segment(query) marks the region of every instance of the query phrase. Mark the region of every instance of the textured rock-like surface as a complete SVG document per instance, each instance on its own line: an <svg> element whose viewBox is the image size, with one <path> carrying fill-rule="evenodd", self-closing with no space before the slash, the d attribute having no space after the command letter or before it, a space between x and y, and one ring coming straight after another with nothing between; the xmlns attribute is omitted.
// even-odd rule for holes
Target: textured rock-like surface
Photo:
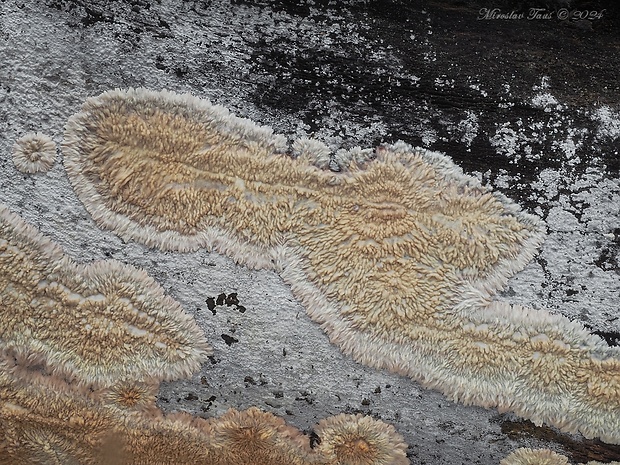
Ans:
<svg viewBox="0 0 620 465"><path fill-rule="evenodd" d="M211 352L202 331L176 301L165 295L161 287L143 271L113 260L101 261L83 265L75 263L61 249L0 203L0 350L26 364L44 362L50 371L60 373L84 384L105 385L119 380L172 379L188 376L195 371Z"/></svg>
<svg viewBox="0 0 620 465"><path fill-rule="evenodd" d="M523 417L612 442L620 442L620 354L563 317L489 300L512 275L524 267L544 238L542 223L502 196L494 194L463 174L447 157L398 144L379 147L373 157L358 148L349 152L337 166L345 171L336 173L318 169L327 157L319 145L305 141L294 146L297 159L281 154L286 148L283 138L193 96L140 90L111 91L89 100L67 125L63 150L67 172L76 192L97 223L123 237L166 250L190 251L200 247L223 253L248 266L275 269L339 347L360 362L407 375L459 401L516 412Z"/></svg>
<svg viewBox="0 0 620 465"><path fill-rule="evenodd" d="M393 427L368 417L344 415L324 420L317 429L321 446L311 449L308 437L273 415L254 408L240 412L232 410L221 417L205 420L186 414L163 415L156 409L146 415L132 413L113 404L98 401L86 390L80 391L66 384L46 382L40 379L32 385L10 378L0 371L0 465L60 464L105 465L135 465L147 463L151 465L283 465L407 465L406 446Z"/></svg>

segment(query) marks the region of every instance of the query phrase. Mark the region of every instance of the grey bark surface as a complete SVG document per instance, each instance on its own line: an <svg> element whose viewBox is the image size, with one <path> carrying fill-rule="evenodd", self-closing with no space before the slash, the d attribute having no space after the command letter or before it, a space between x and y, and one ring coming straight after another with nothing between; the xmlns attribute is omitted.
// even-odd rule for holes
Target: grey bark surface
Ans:
<svg viewBox="0 0 620 465"><path fill-rule="evenodd" d="M59 244L75 259L83 262L111 257L144 269L197 319L216 353L194 378L163 384L157 402L166 411L180 410L206 417L255 406L284 417L287 422L309 433L319 419L342 412L361 412L394 424L407 443L412 464L495 464L517 447L548 447L568 455L573 462L620 459L620 448L534 425L508 414L454 403L406 378L357 364L334 347L275 273L238 267L230 259L204 250L186 254L160 252L126 242L96 226L72 190L60 162L47 174L25 175L16 170L10 158L13 142L27 131L41 131L61 143L64 124L86 98L114 88L141 87L191 93L225 106L292 139L303 136L316 137L334 148L365 147L399 140L449 154L464 170L546 220L549 235L539 255L509 285L499 298L536 308L545 308L581 323L613 345L620 343L620 154L620 14L602 1L536 4L524 2L410 1L209 1L135 0L127 2L60 0L33 1L1 0L0 5L0 200ZM545 6L556 15L548 19L479 20L481 8L498 8L504 13ZM559 20L558 9L602 12L601 18Z"/></svg>

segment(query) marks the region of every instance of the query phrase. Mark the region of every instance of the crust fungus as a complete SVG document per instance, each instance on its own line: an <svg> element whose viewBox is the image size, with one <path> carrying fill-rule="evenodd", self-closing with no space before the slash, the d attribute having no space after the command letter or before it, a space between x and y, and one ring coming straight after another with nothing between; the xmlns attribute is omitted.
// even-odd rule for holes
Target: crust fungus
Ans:
<svg viewBox="0 0 620 465"><path fill-rule="evenodd" d="M30 174L49 171L55 163L56 155L56 143L48 136L41 133L27 133L16 141L13 147L13 160L16 167L21 172Z"/></svg>
<svg viewBox="0 0 620 465"><path fill-rule="evenodd" d="M390 464L397 465L408 465L409 461L406 456L406 450L407 446L392 426L366 416L341 414L321 421L315 431L322 441L316 449L332 459L334 463L352 465L386 465Z"/></svg>
<svg viewBox="0 0 620 465"><path fill-rule="evenodd" d="M148 413L133 412L100 402L101 398L88 391L69 384L57 384L53 390L47 385L15 380L0 372L0 465L65 464L79 463L83 465L170 465L282 465L404 465L410 463L404 459L404 443L392 428L378 421L340 415L336 423L326 420L319 430L325 432L325 444L341 441L344 445L353 432L372 446L366 449L358 447L355 456L343 454L337 455L322 449L312 450L309 445L309 438L271 414L262 412L255 408L240 412L231 410L221 417L204 420L183 413L164 415L156 407ZM394 449L388 453L379 455L372 448L379 441L388 441L382 447Z"/></svg>
<svg viewBox="0 0 620 465"><path fill-rule="evenodd" d="M56 383L53 390L47 385L24 383L11 378L0 370L0 465L71 464L96 465L94 458L103 452L103 447L119 421L114 416L99 406L86 396L86 391L69 392L64 384Z"/></svg>
<svg viewBox="0 0 620 465"><path fill-rule="evenodd" d="M366 151L338 152L339 173L325 170L331 157L323 145L304 139L292 145L297 157L286 156L285 138L208 102L188 95L133 89L111 91L90 99L67 123L63 148L66 171L76 193L97 224L128 239L165 250L190 251L201 247L224 254L247 266L276 270L336 345L362 363L404 374L458 401L515 412L528 419L615 443L620 442L620 353L564 317L492 301L494 294L531 259L544 238L544 224L503 196L490 191L462 172L448 157L400 143L379 147L371 157Z"/></svg>
<svg viewBox="0 0 620 465"><path fill-rule="evenodd" d="M124 409L130 412L139 412L147 414L156 410L156 395L159 388L159 384L154 382L124 381L119 382L95 392L96 397L101 403L114 406L120 409Z"/></svg>
<svg viewBox="0 0 620 465"><path fill-rule="evenodd" d="M42 236L38 231L0 204L0 349L23 361L44 362L53 373L73 377L81 384L108 385L120 380L169 379L190 376L211 352L202 332L190 316L183 311L179 303L165 295L161 287L143 271L111 260L84 265L74 263L58 246Z"/></svg>
<svg viewBox="0 0 620 465"><path fill-rule="evenodd" d="M547 449L541 449L519 448L501 461L499 465L570 465L567 457ZM591 461L585 465L602 465L601 462ZM620 462L613 461L615 462L609 462L608 465L619 465Z"/></svg>

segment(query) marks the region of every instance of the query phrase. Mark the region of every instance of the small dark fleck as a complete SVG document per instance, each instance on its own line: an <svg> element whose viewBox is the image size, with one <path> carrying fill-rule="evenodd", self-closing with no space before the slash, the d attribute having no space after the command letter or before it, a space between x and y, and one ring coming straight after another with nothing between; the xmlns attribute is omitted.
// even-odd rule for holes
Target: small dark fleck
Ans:
<svg viewBox="0 0 620 465"><path fill-rule="evenodd" d="M369 400L365 398L364 398L361 403L362 405L366 406L370 405L370 400Z"/></svg>
<svg viewBox="0 0 620 465"><path fill-rule="evenodd" d="M235 343L239 342L239 340L231 336L224 334L221 335L221 336L225 343L229 346L230 346Z"/></svg>
<svg viewBox="0 0 620 465"><path fill-rule="evenodd" d="M220 306L224 305L226 297L226 293L222 293L217 296L216 304Z"/></svg>
<svg viewBox="0 0 620 465"><path fill-rule="evenodd" d="M378 386L374 391L375 394L378 394L382 392L380 387Z"/></svg>
<svg viewBox="0 0 620 465"><path fill-rule="evenodd" d="M217 361L214 356L208 356L208 358L212 364L216 364L218 363L218 359Z"/></svg>
<svg viewBox="0 0 620 465"><path fill-rule="evenodd" d="M186 397L185 396L185 400L192 401L198 400L198 396L192 393L188 393Z"/></svg>
<svg viewBox="0 0 620 465"><path fill-rule="evenodd" d="M292 416L293 414L293 412L289 410L285 410L285 413L288 415Z"/></svg>
<svg viewBox="0 0 620 465"><path fill-rule="evenodd" d="M218 398L214 395L210 396L207 400L206 398L206 402L213 402Z"/></svg>
<svg viewBox="0 0 620 465"><path fill-rule="evenodd" d="M201 379L201 384L204 385L208 386L209 384L205 376L202 376Z"/></svg>
<svg viewBox="0 0 620 465"><path fill-rule="evenodd" d="M313 431L311 431L309 435L309 440L311 449L313 449L317 446L321 444L321 440L319 436Z"/></svg>
<svg viewBox="0 0 620 465"><path fill-rule="evenodd" d="M284 396L283 391L274 391L273 393L275 398L282 398Z"/></svg>
<svg viewBox="0 0 620 465"><path fill-rule="evenodd" d="M256 385L256 381L250 376L246 376L244 379L244 382L254 385Z"/></svg>
<svg viewBox="0 0 620 465"><path fill-rule="evenodd" d="M238 296L237 298L237 293L231 293L226 297L225 302L227 306L238 305L239 303Z"/></svg>
<svg viewBox="0 0 620 465"><path fill-rule="evenodd" d="M307 404L311 405L315 402L314 401L313 395L305 391L304 391L300 393L302 395L295 398L296 401L300 401L302 400L306 402Z"/></svg>
<svg viewBox="0 0 620 465"><path fill-rule="evenodd" d="M385 386L387 389L391 388L391 385L390 384L386 384Z"/></svg>
<svg viewBox="0 0 620 465"><path fill-rule="evenodd" d="M245 307L241 305L237 305L237 308L240 313L245 313L246 309Z"/></svg>
<svg viewBox="0 0 620 465"><path fill-rule="evenodd" d="M214 316L215 315L215 311L214 311L216 306L215 299L212 297L208 297L205 302L206 302L208 309L213 312Z"/></svg>
<svg viewBox="0 0 620 465"><path fill-rule="evenodd" d="M285 356L287 355L286 349L284 347L282 350L282 355Z"/></svg>
<svg viewBox="0 0 620 465"><path fill-rule="evenodd" d="M579 291L571 289L569 289L565 291L567 296L572 296L579 293Z"/></svg>

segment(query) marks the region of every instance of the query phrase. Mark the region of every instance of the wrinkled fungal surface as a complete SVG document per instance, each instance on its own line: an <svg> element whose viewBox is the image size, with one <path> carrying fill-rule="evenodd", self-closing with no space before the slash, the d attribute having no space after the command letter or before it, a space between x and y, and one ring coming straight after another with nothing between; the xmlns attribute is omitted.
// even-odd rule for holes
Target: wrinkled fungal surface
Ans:
<svg viewBox="0 0 620 465"><path fill-rule="evenodd" d="M143 271L111 260L82 265L74 262L57 246L0 203L0 351L24 363L33 362L47 364L49 370L68 376L83 384L104 385L120 380L171 379L189 376L211 353L202 331L188 314Z"/></svg>
<svg viewBox="0 0 620 465"><path fill-rule="evenodd" d="M65 168L76 193L97 224L128 239L165 250L190 251L202 247L227 255L246 266L276 270L336 345L362 363L404 374L461 402L512 411L528 419L610 442L620 442L620 353L564 317L492 301L493 295L531 259L544 238L544 224L509 200L485 188L442 155L398 143L369 150L338 151L336 173L321 168L329 165L328 150L317 141L296 140L289 156L284 138L192 95L129 89L112 91L88 100L67 124L63 146Z"/></svg>

